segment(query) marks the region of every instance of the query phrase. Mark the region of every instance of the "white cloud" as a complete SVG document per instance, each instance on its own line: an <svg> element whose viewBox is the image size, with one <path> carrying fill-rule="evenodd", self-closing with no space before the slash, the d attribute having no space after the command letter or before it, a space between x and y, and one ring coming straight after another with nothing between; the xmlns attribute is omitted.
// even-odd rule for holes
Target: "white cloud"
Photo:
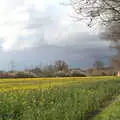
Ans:
<svg viewBox="0 0 120 120"><path fill-rule="evenodd" d="M69 43L69 39L68 39L71 34L77 33L85 31L89 31L85 26L83 23L74 23L72 18L70 16L72 13L72 8L69 6L64 6L60 5L60 1L58 0L4 0L5 1L1 0L2 1L0 5L0 37L3 42L1 46L2 46L3 50L8 51L15 49L22 49L34 46L34 45L51 44L57 44L55 45L65 44Z"/></svg>

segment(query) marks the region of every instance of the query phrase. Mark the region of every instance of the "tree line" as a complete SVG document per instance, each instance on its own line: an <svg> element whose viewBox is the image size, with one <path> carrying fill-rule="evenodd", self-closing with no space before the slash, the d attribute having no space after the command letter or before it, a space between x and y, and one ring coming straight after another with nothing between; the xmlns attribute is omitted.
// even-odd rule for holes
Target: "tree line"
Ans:
<svg viewBox="0 0 120 120"><path fill-rule="evenodd" d="M86 76L85 71L83 74L82 70L81 72L79 68L79 70L72 70L67 63L63 60L57 60L52 64L46 65L43 67L39 66L27 69L20 71L16 71L13 69L7 72L1 71L0 74L0 78L25 78L36 77L34 78L39 77L81 77Z"/></svg>

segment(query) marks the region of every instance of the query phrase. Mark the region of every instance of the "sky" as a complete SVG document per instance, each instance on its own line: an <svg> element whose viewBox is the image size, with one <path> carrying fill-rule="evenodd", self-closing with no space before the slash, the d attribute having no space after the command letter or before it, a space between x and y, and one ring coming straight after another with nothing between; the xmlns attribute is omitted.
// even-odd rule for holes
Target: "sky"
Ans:
<svg viewBox="0 0 120 120"><path fill-rule="evenodd" d="M45 65L46 64L52 63L56 60L61 59L66 61L70 66L84 68L91 67L93 63L96 59L103 59L106 63L107 58L113 54L109 49L109 43L103 40L100 40L97 34L94 30L89 29L84 22L76 22L74 16L74 12L71 6L64 5L61 3L68 3L68 0L1 0L0 9L0 59L0 70L9 70L11 65L11 61L14 61L15 69L22 69L35 66L41 64Z"/></svg>

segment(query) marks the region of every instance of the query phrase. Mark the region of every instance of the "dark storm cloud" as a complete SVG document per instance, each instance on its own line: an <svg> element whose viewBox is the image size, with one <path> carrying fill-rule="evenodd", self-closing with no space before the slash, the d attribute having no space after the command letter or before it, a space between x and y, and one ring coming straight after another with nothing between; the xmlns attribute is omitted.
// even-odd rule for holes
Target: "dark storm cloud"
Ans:
<svg viewBox="0 0 120 120"><path fill-rule="evenodd" d="M109 58L114 53L109 50L109 48L101 47L93 48L83 49L78 46L70 45L72 46L62 46L57 47L53 45L44 45L40 47L36 47L23 50L19 51L6 52L1 54L1 57L5 58L3 59L7 58L4 62L6 61L6 67L3 68L7 69L8 68L8 64L10 60L14 60L16 65L16 69L24 69L26 67L30 67L31 65L36 66L34 65L39 65L41 63L43 65L47 64L52 63L56 60L62 59L60 60L65 60L70 66L75 67L85 68L90 67L92 66L94 61L98 58L103 61ZM0 63L2 63L2 59L1 58ZM107 62L106 64L108 64Z"/></svg>

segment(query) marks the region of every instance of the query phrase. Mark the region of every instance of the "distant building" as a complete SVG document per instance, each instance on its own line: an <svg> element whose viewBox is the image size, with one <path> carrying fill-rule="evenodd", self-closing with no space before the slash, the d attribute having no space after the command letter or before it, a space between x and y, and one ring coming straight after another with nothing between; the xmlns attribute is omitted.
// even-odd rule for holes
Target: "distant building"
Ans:
<svg viewBox="0 0 120 120"><path fill-rule="evenodd" d="M89 68L87 71L88 76L89 75L96 76L102 76L100 75L105 76L107 76L105 75L110 76L115 74L113 73L117 73L116 70L115 71L113 67L104 67L99 69L93 68Z"/></svg>
<svg viewBox="0 0 120 120"><path fill-rule="evenodd" d="M118 71L117 76L120 76L120 71Z"/></svg>

